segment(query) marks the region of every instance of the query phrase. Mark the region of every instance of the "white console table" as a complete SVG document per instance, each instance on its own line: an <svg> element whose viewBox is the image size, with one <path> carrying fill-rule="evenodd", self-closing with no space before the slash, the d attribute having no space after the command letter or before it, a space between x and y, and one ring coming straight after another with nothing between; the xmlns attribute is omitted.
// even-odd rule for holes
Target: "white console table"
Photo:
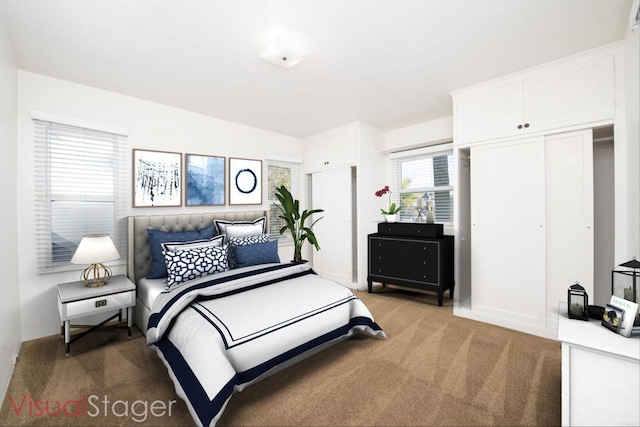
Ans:
<svg viewBox="0 0 640 427"><path fill-rule="evenodd" d="M562 342L562 426L640 426L640 337L625 338L608 330L595 320L585 321L569 319L567 313L567 303L562 301L559 305L558 340Z"/></svg>

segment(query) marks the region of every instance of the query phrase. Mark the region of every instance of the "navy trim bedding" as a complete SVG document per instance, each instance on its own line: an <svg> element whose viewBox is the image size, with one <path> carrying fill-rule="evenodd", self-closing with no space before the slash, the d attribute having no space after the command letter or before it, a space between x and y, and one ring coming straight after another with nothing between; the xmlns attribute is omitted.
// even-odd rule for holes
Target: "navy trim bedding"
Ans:
<svg viewBox="0 0 640 427"><path fill-rule="evenodd" d="M358 332L385 339L385 334L375 322L367 308L348 288L317 276L308 265L290 264L275 264L231 271L210 277L192 281L162 293L155 301L147 333L147 342L154 346L167 367L179 396L185 400L195 422L200 425L215 425L232 395L265 377Z"/></svg>

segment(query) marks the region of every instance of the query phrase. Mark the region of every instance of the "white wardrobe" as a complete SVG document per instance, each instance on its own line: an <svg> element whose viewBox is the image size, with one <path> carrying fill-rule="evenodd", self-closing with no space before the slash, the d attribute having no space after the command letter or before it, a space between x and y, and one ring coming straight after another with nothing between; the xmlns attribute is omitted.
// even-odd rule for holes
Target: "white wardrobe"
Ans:
<svg viewBox="0 0 640 427"><path fill-rule="evenodd" d="M617 125L615 66L618 51L615 45L579 56L556 62L452 93L454 104L454 149L459 181L456 196L457 297L454 304L454 314L552 338L556 337L559 301L566 301L568 287L578 281L593 299L594 293L594 205L599 202L594 199L594 150L593 129Z"/></svg>
<svg viewBox="0 0 640 427"><path fill-rule="evenodd" d="M475 311L542 328L556 328L558 302L566 299L566 291L571 284L578 282L593 296L593 142L590 130L585 130L488 144L471 148L471 220L472 262L471 289Z"/></svg>
<svg viewBox="0 0 640 427"><path fill-rule="evenodd" d="M356 122L309 136L304 138L305 146L304 172L308 183L310 207L324 209L323 219L316 224L314 230L322 250L310 252L310 259L315 270L322 276L347 286L362 289L366 288L367 254L367 235L376 231L377 221L381 220L378 205L379 201L373 193L384 185L384 174L380 173L384 168L385 155L381 152L384 142L384 132L362 122Z"/></svg>

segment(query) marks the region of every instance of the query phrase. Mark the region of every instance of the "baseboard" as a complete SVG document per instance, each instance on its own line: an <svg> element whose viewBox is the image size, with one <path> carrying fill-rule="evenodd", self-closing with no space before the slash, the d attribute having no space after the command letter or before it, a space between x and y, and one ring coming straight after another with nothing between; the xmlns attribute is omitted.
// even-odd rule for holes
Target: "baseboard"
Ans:
<svg viewBox="0 0 640 427"><path fill-rule="evenodd" d="M478 313L472 310L467 309L454 306L453 314L457 316L465 318L495 325L510 329L515 330L548 339L557 340L557 329L546 328L514 321L510 319L506 319L482 313Z"/></svg>
<svg viewBox="0 0 640 427"><path fill-rule="evenodd" d="M20 342L14 347L14 351L10 355L10 359L8 362L9 368L7 372L4 377L0 379L0 404L5 401L7 391L15 368L14 357L20 354L21 344Z"/></svg>

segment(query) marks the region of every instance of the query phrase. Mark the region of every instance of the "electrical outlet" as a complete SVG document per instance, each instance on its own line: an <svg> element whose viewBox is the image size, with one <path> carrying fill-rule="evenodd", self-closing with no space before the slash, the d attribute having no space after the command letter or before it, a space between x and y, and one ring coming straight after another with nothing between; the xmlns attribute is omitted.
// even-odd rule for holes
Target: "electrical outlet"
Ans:
<svg viewBox="0 0 640 427"><path fill-rule="evenodd" d="M95 307L103 307L107 305L107 303L106 299L104 300L99 300L95 302Z"/></svg>
<svg viewBox="0 0 640 427"><path fill-rule="evenodd" d="M13 364L16 365L18 361L18 356L19 355L15 354L13 356Z"/></svg>

